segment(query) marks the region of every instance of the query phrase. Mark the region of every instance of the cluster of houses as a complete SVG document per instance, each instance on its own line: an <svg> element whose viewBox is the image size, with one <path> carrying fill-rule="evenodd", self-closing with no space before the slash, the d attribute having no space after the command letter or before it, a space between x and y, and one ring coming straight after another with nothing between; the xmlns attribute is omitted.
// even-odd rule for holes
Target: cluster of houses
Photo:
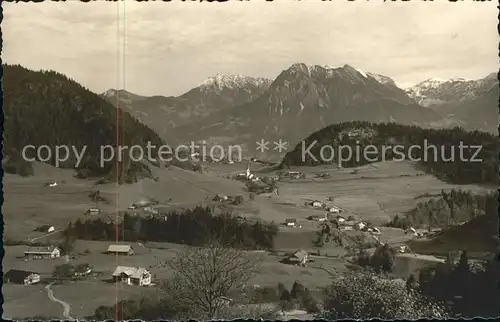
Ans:
<svg viewBox="0 0 500 322"><path fill-rule="evenodd" d="M422 229L418 229L418 230L412 227L410 227L404 230L406 235L410 235L419 238L425 237L439 232L440 230L439 228L435 229L433 229L430 231Z"/></svg>
<svg viewBox="0 0 500 322"><path fill-rule="evenodd" d="M147 286L151 284L151 274L146 268L137 267L117 266L112 275L114 282L122 282L130 285ZM10 269L4 276L4 282L27 285L35 284L40 282L40 274L36 272L14 269ZM57 247L52 246L50 247L31 247L24 252L25 260L33 260L56 259L61 258L61 250ZM110 254L129 256L134 255L134 251L131 245L110 245L105 253ZM86 276L92 273L92 266L88 264L80 264L74 268L73 277L81 277Z"/></svg>
<svg viewBox="0 0 500 322"><path fill-rule="evenodd" d="M306 206L309 206L318 209L322 209L326 211L328 213L341 213L343 210L339 207L333 205L329 205L324 202L319 201L317 200L313 200L315 201L310 201L305 203Z"/></svg>
<svg viewBox="0 0 500 322"><path fill-rule="evenodd" d="M142 198L142 199L136 202L135 202L130 206L129 207L130 210L143 209L149 207L151 207L158 204L158 201L148 198Z"/></svg>
<svg viewBox="0 0 500 322"><path fill-rule="evenodd" d="M129 210L140 211L146 214L157 215L161 214L160 213L156 206L158 202L154 200L146 198L144 198L134 203L128 207ZM103 210L98 207L88 208L84 213L84 215L89 216L97 216L102 215L104 214Z"/></svg>
<svg viewBox="0 0 500 322"><path fill-rule="evenodd" d="M362 221L347 220L341 216L337 216L336 220L339 225L340 230L346 231L347 230L354 230L371 233L375 235L381 234L381 232L379 228L371 226L371 225L366 223Z"/></svg>

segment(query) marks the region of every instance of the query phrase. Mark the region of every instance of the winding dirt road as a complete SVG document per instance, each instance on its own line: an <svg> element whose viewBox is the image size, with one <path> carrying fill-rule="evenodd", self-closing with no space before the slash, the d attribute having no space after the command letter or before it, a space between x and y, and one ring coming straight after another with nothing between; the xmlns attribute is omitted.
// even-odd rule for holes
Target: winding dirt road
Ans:
<svg viewBox="0 0 500 322"><path fill-rule="evenodd" d="M75 320L74 318L70 316L70 305L67 303L54 297L53 291L51 288L51 287L53 283L49 283L45 288L47 291L47 292L49 299L62 305L64 309L63 312L63 317L68 320Z"/></svg>

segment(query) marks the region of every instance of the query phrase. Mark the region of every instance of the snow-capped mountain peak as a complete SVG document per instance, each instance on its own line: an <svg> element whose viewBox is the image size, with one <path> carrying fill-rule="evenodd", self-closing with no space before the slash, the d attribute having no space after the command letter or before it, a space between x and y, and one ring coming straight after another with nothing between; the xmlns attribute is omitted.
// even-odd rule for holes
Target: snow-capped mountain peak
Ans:
<svg viewBox="0 0 500 322"><path fill-rule="evenodd" d="M390 78L389 77L378 74L372 73L367 73L367 74L378 82L382 84L387 84L392 85L397 87L397 86L394 81Z"/></svg>
<svg viewBox="0 0 500 322"><path fill-rule="evenodd" d="M366 78L368 77L366 73L363 71L359 69L356 69L358 72Z"/></svg>
<svg viewBox="0 0 500 322"><path fill-rule="evenodd" d="M207 91L212 90L221 91L225 88L231 89L238 88L244 88L248 86L253 86L257 87L266 86L270 86L271 80L263 78L248 77L241 75L227 75L218 73L214 76L210 77L200 84L199 87L202 90Z"/></svg>
<svg viewBox="0 0 500 322"><path fill-rule="evenodd" d="M469 80L462 77L447 79L431 78L405 89L406 93L418 103L424 106L438 105L455 101L460 102L471 99L489 90L497 80L495 78L489 77L477 80Z"/></svg>

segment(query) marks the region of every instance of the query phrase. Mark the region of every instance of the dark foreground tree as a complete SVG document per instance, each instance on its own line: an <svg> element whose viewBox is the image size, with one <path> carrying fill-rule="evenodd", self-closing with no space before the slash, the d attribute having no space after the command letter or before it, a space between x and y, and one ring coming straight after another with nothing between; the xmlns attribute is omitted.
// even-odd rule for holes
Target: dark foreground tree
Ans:
<svg viewBox="0 0 500 322"><path fill-rule="evenodd" d="M229 314L227 308L228 304L226 299L242 293L248 281L260 269L261 259L257 256L252 256L236 249L228 248L216 241L212 241L201 247L189 247L179 252L175 259L166 263L174 272L173 277L164 283L162 288L171 301L189 312L189 316L183 317L193 319L206 319L225 318ZM247 317L246 312L239 315ZM239 304L235 304L235 309Z"/></svg>
<svg viewBox="0 0 500 322"><path fill-rule="evenodd" d="M67 264L63 264L55 266L52 275L54 278L61 279L68 279L72 277L73 277L75 269L73 265L72 265L68 263Z"/></svg>

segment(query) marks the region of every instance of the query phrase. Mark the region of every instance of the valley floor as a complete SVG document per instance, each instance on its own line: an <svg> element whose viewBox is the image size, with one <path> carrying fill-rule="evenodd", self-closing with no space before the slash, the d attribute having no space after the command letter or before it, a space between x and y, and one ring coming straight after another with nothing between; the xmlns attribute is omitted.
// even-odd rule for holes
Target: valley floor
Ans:
<svg viewBox="0 0 500 322"><path fill-rule="evenodd" d="M411 163L386 162L353 169L338 169L331 167L300 168L306 175L306 179L279 183L279 195L259 195L252 201L248 200L248 193L243 183L226 177L245 170L247 164L209 165L207 173L196 173L173 167L154 171L159 181L145 180L132 185L120 186L113 184L99 186L100 192L109 202L98 205L113 219L117 210L124 210L132 203L143 197L155 198L166 207L173 209L191 208L199 204L215 204L212 200L216 193L228 195L242 194L246 200L242 205L228 206L234 213L259 220L272 221L281 226L275 241L275 251L292 252L301 248L313 253L312 241L318 228L318 223L306 219L313 214L321 215L325 212L304 205L311 200L325 201L333 196L333 203L344 211L345 216L351 215L360 220L370 221L378 228L396 215L412 209L419 201L441 192L457 188L483 193L495 189L487 187L450 185L414 169ZM50 225L59 231L78 218L85 218L83 212L96 205L87 196L95 187L92 181L75 179L72 172L38 164L35 170L36 176L25 178L6 174L4 178L4 241L48 240L47 233L33 231L41 225ZM139 287L107 283L117 265L139 266L149 268L155 282L167 278L172 274L162 263L173 257L181 245L161 243L149 243L145 246L135 244L136 256L118 257L103 254L110 243L104 242L78 241L74 252L80 254L74 259L68 259L72 264L91 263L98 276L83 281L52 285L53 296L69 305L71 317L82 319L93 313L98 306L114 304L118 300L157 292L156 287ZM263 267L251 284L275 286L280 281L289 287L297 280L312 290L327 285L332 277L329 273L340 273L347 269L346 250L333 244L321 249L321 255L306 267L286 265L279 262L281 256L265 252ZM4 318L23 318L37 316L63 318L63 305L49 299L45 284L25 286L4 284ZM4 273L13 268L39 272L42 278L50 277L55 266L64 263L64 259L24 261L20 259L26 246L5 246ZM381 227L380 240L396 246L410 239L401 229ZM421 264L409 263L420 260L413 257L399 274L404 275ZM282 225L285 219L295 218L301 228L289 228ZM329 179L314 178L316 172L331 172ZM52 180L58 182L58 187L45 187L44 183ZM252 172L261 166L251 164Z"/></svg>

